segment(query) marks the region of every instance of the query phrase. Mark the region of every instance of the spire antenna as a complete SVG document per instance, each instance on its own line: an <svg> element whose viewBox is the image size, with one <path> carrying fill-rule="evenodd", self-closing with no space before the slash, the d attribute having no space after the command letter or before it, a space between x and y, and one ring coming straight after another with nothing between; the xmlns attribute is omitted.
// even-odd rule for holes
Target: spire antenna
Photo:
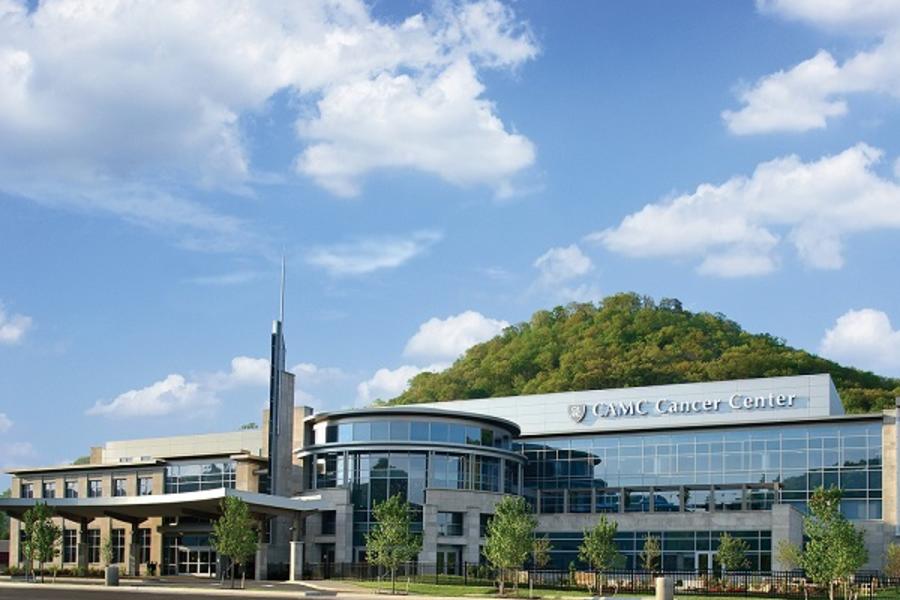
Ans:
<svg viewBox="0 0 900 600"><path fill-rule="evenodd" d="M284 322L285 302L285 257L283 253L282 257L281 268L281 278L280 299L279 321Z"/></svg>

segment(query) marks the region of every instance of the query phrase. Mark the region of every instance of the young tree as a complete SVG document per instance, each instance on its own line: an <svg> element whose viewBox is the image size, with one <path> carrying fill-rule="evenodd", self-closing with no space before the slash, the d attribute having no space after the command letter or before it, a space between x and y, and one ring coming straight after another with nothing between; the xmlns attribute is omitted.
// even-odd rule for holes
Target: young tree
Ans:
<svg viewBox="0 0 900 600"><path fill-rule="evenodd" d="M499 570L499 594L504 596L505 588L505 569L520 568L534 549L534 532L537 522L524 498L517 496L504 496L496 506L494 515L488 523L484 548L484 554L488 561Z"/></svg>
<svg viewBox="0 0 900 600"><path fill-rule="evenodd" d="M718 551L717 555L719 562L725 571L737 571L748 568L749 564L747 557L749 546L745 540L733 537L726 532L720 535Z"/></svg>
<svg viewBox="0 0 900 600"><path fill-rule="evenodd" d="M401 565L414 559L420 551L422 543L421 537L411 533L410 504L397 494L375 505L374 512L375 523L371 531L366 536L366 549L368 560L372 563L390 570L392 593L396 593L396 571Z"/></svg>
<svg viewBox="0 0 900 600"><path fill-rule="evenodd" d="M1 511L0 512L0 540L9 540L10 533L9 522L9 518L7 514ZM12 490L8 489L0 493L0 498L9 498Z"/></svg>
<svg viewBox="0 0 900 600"><path fill-rule="evenodd" d="M31 578L33 581L34 577L33 571L36 553L34 539L34 533L37 527L37 523L40 517L38 510L39 502L32 508L27 510L24 514L22 520L22 524L23 534L21 538L22 554L26 564L26 579Z"/></svg>
<svg viewBox="0 0 900 600"><path fill-rule="evenodd" d="M834 600L835 584L841 585L846 598L851 575L862 566L868 558L863 533L847 520L840 512L841 489L835 488L826 489L820 486L814 493L809 503L809 514L804 520L805 535L808 539L803 555L803 566L810 578L819 585L828 586L830 600Z"/></svg>
<svg viewBox="0 0 900 600"><path fill-rule="evenodd" d="M535 568L541 569L548 564L550 560L550 551L552 546L548 537L545 536L541 537L535 537L533 543L532 558L532 562Z"/></svg>
<svg viewBox="0 0 900 600"><path fill-rule="evenodd" d="M28 563L29 569L33 572L33 563L37 559L41 575L41 581L44 582L44 563L52 561L58 553L58 544L61 538L61 530L53 521L53 510L46 503L38 502L23 515L23 524L25 535L23 542L23 552Z"/></svg>
<svg viewBox="0 0 900 600"><path fill-rule="evenodd" d="M781 539L776 545L775 552L775 557L776 562L781 564L784 569L791 571L798 569L802 566L802 560L803 560L801 548L785 539Z"/></svg>
<svg viewBox="0 0 900 600"><path fill-rule="evenodd" d="M647 535L645 539L643 548L640 554L642 566L646 571L655 572L659 565L659 561L661 554L661 548L659 538Z"/></svg>
<svg viewBox="0 0 900 600"><path fill-rule="evenodd" d="M584 532L584 540L579 549L579 559L587 563L596 570L594 587L598 590L598 594L602 594L602 579L597 576L601 573L621 564L623 557L620 553L614 541L614 537L617 531L617 522L610 520L604 514L593 529ZM588 592L592 591L589 586Z"/></svg>
<svg viewBox="0 0 900 600"><path fill-rule="evenodd" d="M896 578L900 576L900 544L896 543L890 543L886 552L884 564L884 571L887 576Z"/></svg>
<svg viewBox="0 0 900 600"><path fill-rule="evenodd" d="M227 557L231 563L231 587L234 588L234 564L242 567L241 587L243 590L245 581L244 565L256 552L258 544L258 538L256 524L250 514L249 507L242 499L232 496L226 496L223 500L221 505L222 515L214 522L213 527L212 545L219 555Z"/></svg>

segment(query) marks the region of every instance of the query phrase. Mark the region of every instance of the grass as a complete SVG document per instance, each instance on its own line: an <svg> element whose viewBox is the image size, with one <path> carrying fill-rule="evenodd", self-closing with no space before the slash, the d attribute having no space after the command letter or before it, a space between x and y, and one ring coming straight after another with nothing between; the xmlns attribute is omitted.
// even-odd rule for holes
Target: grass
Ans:
<svg viewBox="0 0 900 600"><path fill-rule="evenodd" d="M479 585L435 584L411 582L408 587L409 594L414 595L453 597L483 597L498 598L495 587ZM564 590L540 588L534 588L533 592L535 596L544 599L567 598L589 598L587 590ZM676 595L675 600L738 600L743 597L752 600L782 600L774 597L732 596ZM370 589L379 589L390 592L390 581L378 582L352 582L358 586ZM528 586L519 586L518 595L513 595L513 590L510 585L507 589L507 597L514 598L528 598ZM407 586L406 579L397 579L397 592L403 594L407 593ZM878 600L899 600L900 596L879 594ZM653 593L639 594L633 594L627 593L623 596L653 597Z"/></svg>

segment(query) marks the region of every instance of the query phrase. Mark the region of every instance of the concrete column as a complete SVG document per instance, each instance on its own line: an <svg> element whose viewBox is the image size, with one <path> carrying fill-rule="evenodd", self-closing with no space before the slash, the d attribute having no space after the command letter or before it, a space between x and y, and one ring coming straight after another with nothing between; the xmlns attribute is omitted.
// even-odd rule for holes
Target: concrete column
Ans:
<svg viewBox="0 0 900 600"><path fill-rule="evenodd" d="M128 548L128 568L127 573L131 576L139 576L140 572L140 531L136 523L131 525L130 540L130 544Z"/></svg>
<svg viewBox="0 0 900 600"><path fill-rule="evenodd" d="M290 574L289 572L290 581L300 581L303 577L304 549L304 543L301 541L292 541L290 544Z"/></svg>
<svg viewBox="0 0 900 600"><path fill-rule="evenodd" d="M786 570L788 566L778 562L775 550L781 541L785 540L799 547L803 541L803 528L802 515L798 510L787 504L777 504L772 507L771 512L772 525L771 529L772 539L772 569L777 571Z"/></svg>
<svg viewBox="0 0 900 600"><path fill-rule="evenodd" d="M465 563L476 564L480 561L480 555L479 551L480 543L480 511L478 506L467 506L463 526L463 534L466 540L466 544L462 553L462 559Z"/></svg>
<svg viewBox="0 0 900 600"><path fill-rule="evenodd" d="M268 545L265 541L266 531L269 522L265 519L261 519L258 534L258 546L255 559L255 572L254 576L257 581L266 580L268 575Z"/></svg>
<svg viewBox="0 0 900 600"><path fill-rule="evenodd" d="M596 511L597 491L595 487L591 487L591 506L590 511L592 514L597 512Z"/></svg>
<svg viewBox="0 0 900 600"><path fill-rule="evenodd" d="M335 505L335 563L347 563L354 562L353 551L353 503ZM313 535L317 534L320 528L313 532Z"/></svg>
<svg viewBox="0 0 900 600"><path fill-rule="evenodd" d="M426 503L423 508L423 521L422 548L419 555L419 562L431 564L437 562L437 545L438 541L437 522L437 505Z"/></svg>
<svg viewBox="0 0 900 600"><path fill-rule="evenodd" d="M83 571L86 571L88 567L88 522L86 519L82 519L79 524L79 529L77 549L77 560L78 568Z"/></svg>

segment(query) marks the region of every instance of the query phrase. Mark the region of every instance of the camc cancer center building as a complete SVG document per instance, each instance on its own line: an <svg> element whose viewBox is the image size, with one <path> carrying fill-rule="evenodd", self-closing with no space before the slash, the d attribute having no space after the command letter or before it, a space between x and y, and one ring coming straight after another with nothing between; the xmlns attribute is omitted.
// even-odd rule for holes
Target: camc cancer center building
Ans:
<svg viewBox="0 0 900 600"><path fill-rule="evenodd" d="M210 542L211 522L224 495L241 496L261 523L260 546L254 566L258 577L302 577L317 565L366 561L365 534L372 526L374 504L399 493L413 505L413 523L424 539L418 562L436 564L442 572L459 573L463 564L480 562L487 522L503 494L525 495L536 511L539 534L550 537L553 567L566 569L575 561L583 534L603 514L618 522L617 542L630 567L635 567L646 535L660 537L664 569L712 570L719 536L724 531L748 541L752 570L781 570L773 551L780 539L802 544L802 520L811 491L821 485L843 489L842 512L865 532L870 569L881 569L886 544L899 539L897 409L866 415L846 415L830 376L823 374L469 400L314 414L308 407L293 407L292 381L284 374L283 388L274 393L261 431L113 442L93 450L91 464L13 470L12 499L0 500L0 508L13 516L10 562L21 564L18 518L40 498L52 505L65 532L59 562L64 566L97 566L101 541L113 541L117 560L136 573L155 562L164 574L212 574L221 568Z"/></svg>

